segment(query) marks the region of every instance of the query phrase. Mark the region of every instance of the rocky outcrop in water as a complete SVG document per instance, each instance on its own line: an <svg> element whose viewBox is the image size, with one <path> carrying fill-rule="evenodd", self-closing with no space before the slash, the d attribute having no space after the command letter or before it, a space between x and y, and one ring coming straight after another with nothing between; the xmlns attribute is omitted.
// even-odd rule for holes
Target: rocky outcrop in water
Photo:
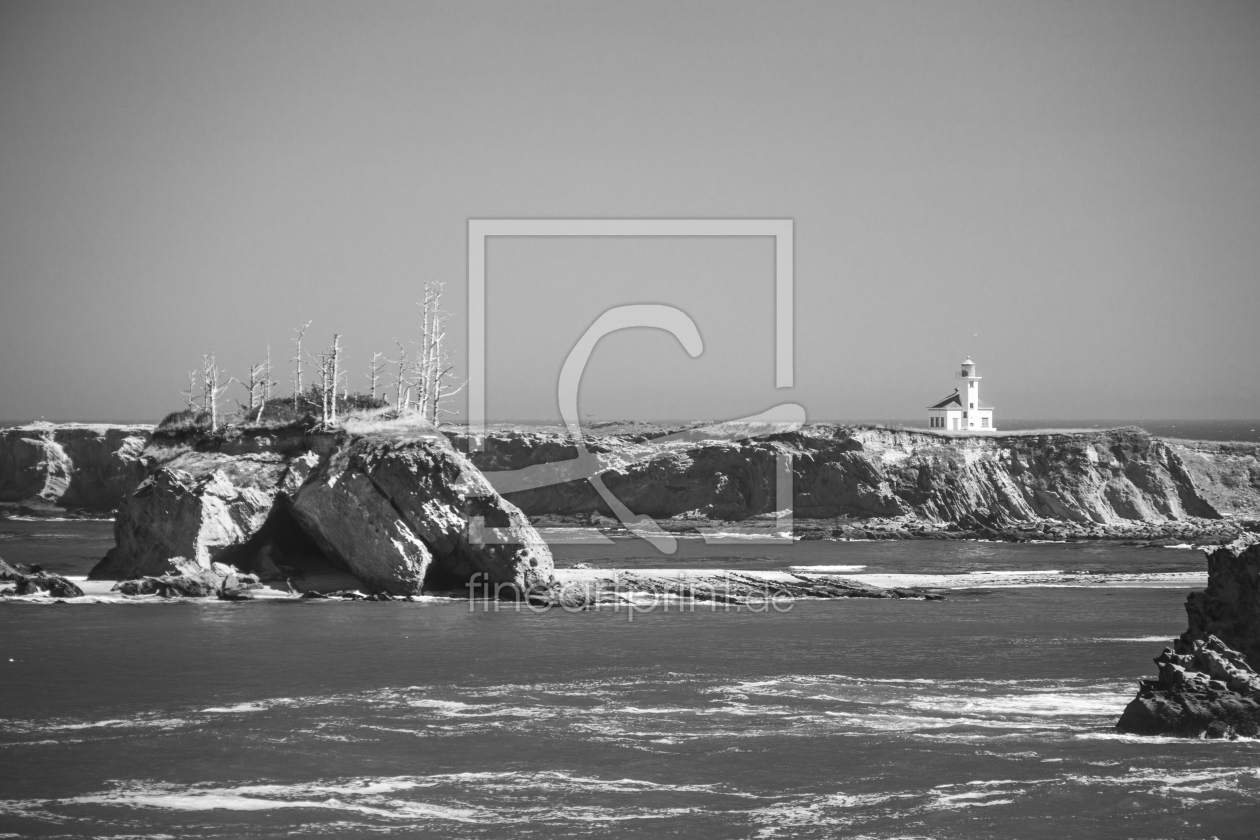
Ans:
<svg viewBox="0 0 1260 840"><path fill-rule="evenodd" d="M222 564L214 563L208 568L181 557L171 558L172 572L164 575L144 577L123 581L114 586L111 590L127 596L154 595L165 598L194 598L217 597L222 600L249 600L249 591L258 587L261 583L256 576L239 574L236 570Z"/></svg>
<svg viewBox="0 0 1260 840"><path fill-rule="evenodd" d="M1211 635L1197 639L1189 632L1157 657L1158 677L1141 682L1138 695L1126 708L1116 727L1131 734L1218 738L1253 737L1260 736L1260 677L1248 664L1244 656Z"/></svg>
<svg viewBox="0 0 1260 840"><path fill-rule="evenodd" d="M46 572L36 565L28 568L10 565L0 558L0 583L13 583L12 588L0 589L0 596L14 595L19 596L39 595L45 593L54 598L64 598L79 597L84 594L77 585L61 576Z"/></svg>
<svg viewBox="0 0 1260 840"><path fill-rule="evenodd" d="M1186 604L1189 626L1172 648L1167 648L1155 661L1160 672L1155 679L1142 680L1137 697L1130 703L1117 725L1123 731L1136 734L1196 737L1260 737L1260 675L1248 664L1260 658L1260 539L1250 536L1208 553L1209 582L1206 591L1190 593Z"/></svg>
<svg viewBox="0 0 1260 840"><path fill-rule="evenodd" d="M980 536L1025 532L1041 538L1142 528L1153 538L1181 529L1232 538L1242 529L1232 520L1260 510L1260 447L1238 444L1192 447L1190 442L1170 443L1135 428L1100 431L968 435L820 424L744 438L723 426L683 430L622 428L613 434L590 430L586 444L598 459L605 485L634 512L660 518L743 520L774 511L776 455L791 456L796 519L834 520L837 536L871 518L895 523L901 536L950 523ZM529 515L610 516L611 512L580 473L572 481L520 489L522 475L574 461L578 452L562 431L507 428L489 431L471 459ZM453 433L456 446L467 452L469 438Z"/></svg>
<svg viewBox="0 0 1260 840"><path fill-rule="evenodd" d="M1191 593L1186 602L1190 633L1199 638L1212 634L1242 653L1251 662L1260 664L1260 537L1249 536L1228 545L1218 547L1208 553L1208 586L1204 591Z"/></svg>
<svg viewBox="0 0 1260 840"><path fill-rule="evenodd" d="M477 572L512 591L548 584L553 574L549 549L519 510L496 494L481 474L440 435L403 425L386 426L365 432L309 433L296 428L273 433L232 431L215 435L156 435L144 455L151 465L148 477L123 502L115 521L116 547L90 572L93 579L154 578L153 587L172 587L171 576L188 577L175 560L186 558L204 571L218 563L271 580L292 580L299 589L363 587L373 594L412 595L427 589L457 587Z"/></svg>
<svg viewBox="0 0 1260 840"><path fill-rule="evenodd" d="M143 425L60 424L36 423L25 426L0 429L0 509L31 515L64 515L68 512L100 513L112 511L123 497L146 477L142 454L153 428Z"/></svg>

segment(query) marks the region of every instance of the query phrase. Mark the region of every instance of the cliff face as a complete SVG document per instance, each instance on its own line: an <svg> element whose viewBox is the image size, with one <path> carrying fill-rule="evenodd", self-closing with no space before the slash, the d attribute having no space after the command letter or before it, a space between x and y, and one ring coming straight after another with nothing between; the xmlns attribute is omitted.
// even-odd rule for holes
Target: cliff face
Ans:
<svg viewBox="0 0 1260 840"><path fill-rule="evenodd" d="M737 520L774 511L776 454L792 455L795 513L798 518L916 517L929 522L976 522L997 527L1048 519L1084 525L1178 522L1192 518L1260 518L1260 447L1253 444L1161 440L1136 429L1077 433L1007 434L969 437L927 432L816 424L797 431L740 439L723 426L664 442L640 431L588 435L588 446L606 469L605 484L635 512L661 518L694 513L717 519ZM146 478L144 455L152 427L34 424L0 431L0 504L53 513L72 508L100 512L112 510ZM492 431L472 459L499 487L515 487L502 474L551 464L562 469L578 452L562 431L527 429ZM528 515L610 513L582 473L574 480L505 494ZM288 457L269 449L232 463L225 471L252 469L284 473L291 467ZM172 467L196 478L209 463ZM249 521L242 503L219 498L221 503ZM467 435L450 433L456 447L467 452ZM261 476L259 487L280 478ZM207 534L208 546L221 538Z"/></svg>
<svg viewBox="0 0 1260 840"><path fill-rule="evenodd" d="M717 519L741 519L774 511L776 454L792 455L795 516L806 518L913 516L931 522L975 521L1000 526L1044 519L1103 525L1131 522L1169 522L1192 518L1219 519L1222 514L1260 508L1260 470L1238 444L1229 461L1187 463L1185 443L1174 446L1137 428L1075 433L1023 433L965 436L865 427L848 428L821 424L740 441L714 431L710 439L658 442L634 435L592 435L587 445L608 470L603 481L631 510L659 518L698 513ZM577 450L558 432L507 430L489 433L473 461L497 487L516 490L512 472L575 458ZM588 481L579 480L506 493L529 515L609 513ZM453 434L456 446L467 452L467 437Z"/></svg>
<svg viewBox="0 0 1260 840"><path fill-rule="evenodd" d="M1252 664L1260 664L1260 543L1251 538L1245 538L1229 545L1218 547L1208 554L1209 583L1204 591L1191 593L1186 602L1190 633L1197 639L1212 634L1242 653Z"/></svg>
<svg viewBox="0 0 1260 840"><path fill-rule="evenodd" d="M169 438L158 435L144 453L150 465L148 477L124 501L115 520L116 547L91 571L95 580L176 573L176 558L185 558L208 570L217 561L272 579L305 579L307 574L330 572L353 578L373 591L409 596L427 587L460 585L480 571L490 583L525 587L545 585L553 578L550 551L520 511L497 495L472 464L438 435L401 430L366 433L289 434L237 433L224 437Z"/></svg>
<svg viewBox="0 0 1260 840"><path fill-rule="evenodd" d="M39 423L0 430L0 502L24 506L31 509L81 509L100 512L113 510L121 499L145 478L145 467L141 455L152 433L152 426L136 425L129 426Z"/></svg>
<svg viewBox="0 0 1260 840"><path fill-rule="evenodd" d="M1260 445L1250 443L1168 440L1167 447L1180 461L1189 477L1204 499L1221 514L1239 517L1260 518Z"/></svg>

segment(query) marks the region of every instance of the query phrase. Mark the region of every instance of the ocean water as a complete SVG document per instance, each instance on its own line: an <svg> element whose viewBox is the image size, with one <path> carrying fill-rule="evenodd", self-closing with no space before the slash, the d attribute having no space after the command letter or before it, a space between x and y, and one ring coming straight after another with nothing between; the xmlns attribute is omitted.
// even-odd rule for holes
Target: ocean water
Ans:
<svg viewBox="0 0 1260 840"><path fill-rule="evenodd" d="M116 604L0 604L0 835L39 837L507 837L1250 838L1260 800L1260 743L1128 738L1112 726L1162 646L1183 629L1185 591L1166 575L1202 580L1203 554L1189 549L977 543L811 543L709 546L687 540L670 564L714 568L864 567L852 574L934 575L950 581L947 601L802 601L783 612L698 608L570 613L467 603L196 602ZM0 556L80 575L110 542L108 523L0 522ZM640 542L618 541L612 546L557 546L558 563L657 569L668 564ZM1099 584L1003 586L1001 572L1098 571Z"/></svg>

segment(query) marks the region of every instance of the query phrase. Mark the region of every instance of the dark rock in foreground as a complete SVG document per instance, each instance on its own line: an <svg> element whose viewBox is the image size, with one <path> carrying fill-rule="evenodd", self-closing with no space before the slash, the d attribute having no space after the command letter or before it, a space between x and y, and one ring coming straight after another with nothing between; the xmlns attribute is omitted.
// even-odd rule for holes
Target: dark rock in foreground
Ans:
<svg viewBox="0 0 1260 840"><path fill-rule="evenodd" d="M1186 605L1190 631L1200 637L1210 634L1215 635L1246 656L1249 662L1260 663L1260 537L1249 536L1208 553L1208 586L1204 591L1189 594Z"/></svg>
<svg viewBox="0 0 1260 840"><path fill-rule="evenodd" d="M1206 591L1189 594L1186 605L1190 628L1155 660L1160 672L1156 678L1141 681L1138 695L1127 707L1116 727L1132 734L1223 738L1260 736L1260 676L1247 662L1260 653L1260 541L1250 536L1213 550L1208 556L1209 582Z"/></svg>
<svg viewBox="0 0 1260 840"><path fill-rule="evenodd" d="M1260 735L1260 676L1248 666L1244 656L1210 635L1202 639L1192 639L1189 632L1155 659L1159 672L1158 678L1142 681L1137 698L1129 703L1117 725L1120 730L1134 734L1216 738L1253 737Z"/></svg>

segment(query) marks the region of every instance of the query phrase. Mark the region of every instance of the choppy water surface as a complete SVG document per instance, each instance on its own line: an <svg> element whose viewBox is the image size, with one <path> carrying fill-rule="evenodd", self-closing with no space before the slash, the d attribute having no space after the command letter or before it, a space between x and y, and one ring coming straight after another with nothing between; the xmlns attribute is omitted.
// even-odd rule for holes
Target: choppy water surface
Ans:
<svg viewBox="0 0 1260 840"><path fill-rule="evenodd" d="M945 601L801 601L787 613L742 611L637 613L487 610L457 603L228 603L0 605L0 831L22 836L185 836L698 837L1252 837L1260 790L1260 743L1124 738L1111 727L1163 643L1184 628L1184 590L1169 588L1027 588L955 592ZM937 572L1108 567L1133 573L1202 570L1198 552L1090 547L852 543L708 548L754 565L863 565L872 571ZM606 563L589 549L569 546L560 561ZM36 537L0 540L0 555L28 562L11 549Z"/></svg>

